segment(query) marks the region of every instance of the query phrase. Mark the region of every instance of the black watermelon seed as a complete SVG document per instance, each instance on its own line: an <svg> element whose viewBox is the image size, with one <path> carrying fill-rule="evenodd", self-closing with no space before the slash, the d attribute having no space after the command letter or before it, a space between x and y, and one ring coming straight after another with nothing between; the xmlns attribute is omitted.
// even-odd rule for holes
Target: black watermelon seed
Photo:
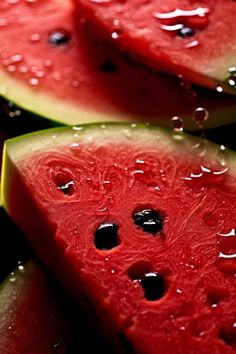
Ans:
<svg viewBox="0 0 236 354"><path fill-rule="evenodd" d="M115 63L110 59L105 60L101 65L100 68L101 71L109 73L115 73L117 71L117 67Z"/></svg>
<svg viewBox="0 0 236 354"><path fill-rule="evenodd" d="M99 226L95 233L94 242L96 248L102 250L109 250L119 245L118 232L118 227L116 224L112 223L104 223Z"/></svg>
<svg viewBox="0 0 236 354"><path fill-rule="evenodd" d="M67 44L70 40L71 39L71 35L67 30L63 29L58 29L50 32L48 38L48 42L51 46L55 46L54 47L63 45Z"/></svg>
<svg viewBox="0 0 236 354"><path fill-rule="evenodd" d="M186 27L184 26L177 31L179 32L177 32L179 36L184 38L186 37L190 37L194 35L195 34L193 30L194 29L189 28L191 27Z"/></svg>
<svg viewBox="0 0 236 354"><path fill-rule="evenodd" d="M150 209L145 209L141 211L134 214L133 215L133 219L135 224L138 226L142 227L145 232L148 232L152 234L155 234L159 232L163 229L163 224L162 219L159 213L154 210Z"/></svg>
<svg viewBox="0 0 236 354"><path fill-rule="evenodd" d="M159 299L164 295L165 291L165 284L163 276L160 273L156 272L148 272L150 273L146 273L141 279L140 281L142 288L143 286L145 298L150 301L154 301Z"/></svg>

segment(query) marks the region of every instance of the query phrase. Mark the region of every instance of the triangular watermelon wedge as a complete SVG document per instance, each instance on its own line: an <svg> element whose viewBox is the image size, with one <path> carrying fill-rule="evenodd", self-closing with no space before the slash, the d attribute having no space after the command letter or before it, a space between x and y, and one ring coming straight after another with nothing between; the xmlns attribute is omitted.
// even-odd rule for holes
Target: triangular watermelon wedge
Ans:
<svg viewBox="0 0 236 354"><path fill-rule="evenodd" d="M236 346L235 320L236 286L235 280L236 266L235 222L236 216L236 172L235 155L217 146L195 138L150 126L142 126L114 124L105 124L46 130L6 141L4 152L2 192L4 207L24 232L40 256L76 296L93 308L97 324L111 343L111 352L127 352L147 354L163 353L167 354L178 353L206 354L210 352L234 354Z"/></svg>
<svg viewBox="0 0 236 354"><path fill-rule="evenodd" d="M8 276L4 282L0 285L0 354L51 354L66 354L68 349L68 335L69 327L59 308L57 298L47 276L41 268L35 261L31 260L24 264L19 264L18 268Z"/></svg>
<svg viewBox="0 0 236 354"><path fill-rule="evenodd" d="M221 93L213 93L206 91L196 90L196 99L193 104L193 95L181 86L178 79L160 73L156 73L126 58L110 45L102 43L91 37L82 22L82 18L77 16L72 1L68 0L32 1L19 0L12 2L4 2L0 4L0 94L7 99L16 103L19 107L60 123L68 125L78 124L85 122L114 120L152 122L158 122L163 125L169 125L169 121L172 116L181 115L185 120L186 129L197 129L192 119L193 109L198 106L206 108L209 112L209 120L204 124L206 128L220 125L235 121L235 112L236 100ZM21 121L20 117L16 116L10 120L12 125L17 121Z"/></svg>
<svg viewBox="0 0 236 354"><path fill-rule="evenodd" d="M153 0L149 1L137 0L122 1L118 0L76 0L78 8L96 29L96 32L118 44L129 53L147 64L176 74L191 82L216 89L220 86L225 90L236 95L236 2L232 0L210 0L206 1L174 0Z"/></svg>

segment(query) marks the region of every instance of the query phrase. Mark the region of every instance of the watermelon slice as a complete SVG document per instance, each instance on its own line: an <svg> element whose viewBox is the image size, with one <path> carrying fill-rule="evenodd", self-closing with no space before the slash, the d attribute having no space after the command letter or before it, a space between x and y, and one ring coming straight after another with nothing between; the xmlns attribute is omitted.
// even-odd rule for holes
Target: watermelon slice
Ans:
<svg viewBox="0 0 236 354"><path fill-rule="evenodd" d="M69 343L66 343L66 338L68 326L59 309L57 302L55 302L55 295L48 279L44 272L35 261L32 260L23 265L21 263L16 270L0 285L0 319L0 353L9 354L17 354L21 353L28 354L48 354L57 353L65 354Z"/></svg>
<svg viewBox="0 0 236 354"><path fill-rule="evenodd" d="M96 28L100 27L100 32L104 33L105 37L117 43L136 57L157 68L162 68L168 71L182 76L191 82L215 88L220 85L223 89L236 95L236 2L232 0L223 1L219 0L198 1L182 0L170 0L166 1L158 0L143 1L139 0L122 1L118 0L75 0L79 8L83 8L82 12Z"/></svg>
<svg viewBox="0 0 236 354"><path fill-rule="evenodd" d="M4 206L13 219L22 229L42 259L78 297L93 308L97 325L111 342L111 351L155 354L159 353L172 354L174 347L177 354L235 353L236 343L235 323L236 319L236 285L235 281L236 265L235 223L236 215L236 170L235 157L221 147L182 134L154 127L119 124L93 125L52 129L19 137L6 142L4 152L2 193Z"/></svg>
<svg viewBox="0 0 236 354"><path fill-rule="evenodd" d="M17 103L19 107L64 124L76 124L86 121L123 120L134 121L154 121L167 125L173 115L182 115L186 120L185 125L186 129L197 129L191 118L195 106L205 107L210 112L210 119L205 123L206 128L235 121L235 113L236 100L220 93L196 90L196 103L192 102L193 97L180 84L178 79L159 73L155 73L125 57L108 44L100 43L88 35L86 27L78 21L72 2L68 0L32 1L19 0L19 1L3 1L0 5L0 29L1 33L0 50L0 94L11 101ZM18 116L11 119L12 124L22 119ZM15 40L20 35L20 40Z"/></svg>

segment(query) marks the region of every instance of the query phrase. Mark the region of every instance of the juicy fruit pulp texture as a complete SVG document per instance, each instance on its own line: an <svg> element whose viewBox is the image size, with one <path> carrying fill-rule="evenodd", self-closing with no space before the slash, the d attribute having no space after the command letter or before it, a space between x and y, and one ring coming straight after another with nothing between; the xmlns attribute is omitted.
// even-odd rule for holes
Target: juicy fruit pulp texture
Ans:
<svg viewBox="0 0 236 354"><path fill-rule="evenodd" d="M169 0L164 2L160 0L150 1L136 0L122 1L117 0L97 1L76 0L85 16L100 28L109 39L120 44L125 49L145 62L154 66L163 68L178 75L182 75L187 79L198 84L215 87L220 83L230 92L236 95L236 53L235 49L236 37L236 3L232 0L220 1L222 0L194 1L187 1Z"/></svg>
<svg viewBox="0 0 236 354"><path fill-rule="evenodd" d="M136 64L122 55L111 46L91 38L75 13L72 2L68 0L34 1L19 0L14 2L2 1L0 5L0 29L1 33L0 54L0 93L5 97L17 103L25 109L66 124L78 124L85 120L91 121L112 119L156 121L168 125L172 115L181 114L186 119L185 128L197 129L191 117L195 105L204 107L210 111L210 118L206 123L206 127L219 125L222 120L222 111L224 123L236 120L232 110L235 106L235 100L217 93L208 93L197 90L196 102L192 104L192 99L177 79L153 72L140 65ZM20 41L16 40L20 32Z"/></svg>
<svg viewBox="0 0 236 354"><path fill-rule="evenodd" d="M0 301L1 305L0 310L0 339L0 353L5 354L17 354L21 353L30 354L53 354L65 354L67 345L65 341L67 326L66 322L59 310L51 284L41 268L33 261L29 261L24 265L20 264L16 270L8 277L0 287Z"/></svg>
<svg viewBox="0 0 236 354"><path fill-rule="evenodd" d="M10 141L6 145L4 161L4 203L9 213L25 232L41 256L69 287L83 294L95 308L96 317L107 336L115 343L120 341L120 346L138 353L173 353L173 345L178 353L209 353L209 349L216 353L234 353L235 348L236 294L235 276L236 270L235 223L236 212L234 207L236 200L235 165L229 156L226 164L219 160L217 148L210 147L204 157L199 156L195 141L186 137L153 129L111 125L98 127L78 127L72 130L53 130ZM158 230L143 229L144 222L158 221ZM24 195L25 204L21 203Z"/></svg>

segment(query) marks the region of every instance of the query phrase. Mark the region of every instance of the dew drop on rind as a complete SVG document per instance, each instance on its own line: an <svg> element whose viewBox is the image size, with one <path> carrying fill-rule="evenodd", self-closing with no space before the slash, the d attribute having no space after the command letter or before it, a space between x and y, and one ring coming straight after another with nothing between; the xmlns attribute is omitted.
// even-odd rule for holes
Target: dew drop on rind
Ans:
<svg viewBox="0 0 236 354"><path fill-rule="evenodd" d="M133 216L134 224L142 228L144 232L146 232L150 233L154 235L159 232L162 231L163 227L163 223L162 218L159 213L154 210L150 209L144 209L144 210L134 213Z"/></svg>
<svg viewBox="0 0 236 354"><path fill-rule="evenodd" d="M227 80L229 85L229 86L234 87L236 87L236 76L229 76Z"/></svg>
<svg viewBox="0 0 236 354"><path fill-rule="evenodd" d="M5 104L4 103L2 107L4 111L8 116L12 118L19 117L22 113L22 112L13 102L9 101Z"/></svg>
<svg viewBox="0 0 236 354"><path fill-rule="evenodd" d="M94 243L96 248L100 250L109 250L113 248L118 246L120 242L119 243L118 234L118 227L117 225L113 223L108 222L100 225L95 232L94 239Z"/></svg>
<svg viewBox="0 0 236 354"><path fill-rule="evenodd" d="M170 125L172 129L176 132L183 132L184 127L184 123L182 118L178 116L175 116L170 119Z"/></svg>
<svg viewBox="0 0 236 354"><path fill-rule="evenodd" d="M140 283L144 290L144 294L145 298L149 301L154 301L159 299L164 295L165 291L165 282L163 277L160 273L156 272L151 272L147 273L141 278Z"/></svg>
<svg viewBox="0 0 236 354"><path fill-rule="evenodd" d="M222 167L226 167L228 163L229 157L227 149L224 145L220 145L217 153L217 159L219 163Z"/></svg>
<svg viewBox="0 0 236 354"><path fill-rule="evenodd" d="M58 29L50 32L48 36L48 43L52 46L54 47L68 44L71 39L71 35L67 30L63 29Z"/></svg>

